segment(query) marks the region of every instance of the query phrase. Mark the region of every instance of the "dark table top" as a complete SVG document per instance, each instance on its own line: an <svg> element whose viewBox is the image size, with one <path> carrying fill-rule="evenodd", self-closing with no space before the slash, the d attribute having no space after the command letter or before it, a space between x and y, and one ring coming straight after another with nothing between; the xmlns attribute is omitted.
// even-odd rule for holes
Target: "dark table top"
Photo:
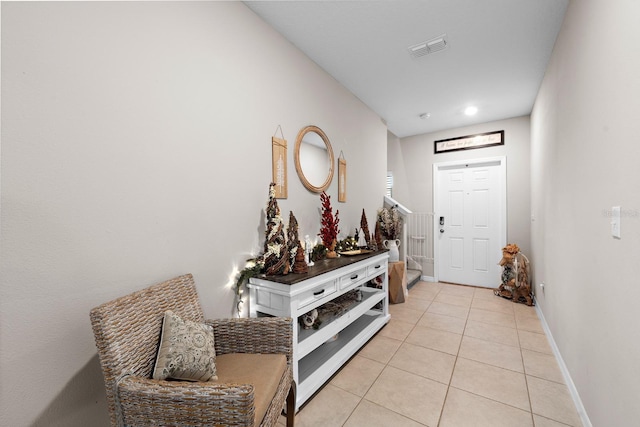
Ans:
<svg viewBox="0 0 640 427"><path fill-rule="evenodd" d="M315 262L313 266L310 266L307 273L289 273L286 275L258 275L256 278L270 281L287 285L292 285L314 277L354 263L388 252L388 250L384 249L363 254L349 256L343 255L337 258L329 259L328 258Z"/></svg>

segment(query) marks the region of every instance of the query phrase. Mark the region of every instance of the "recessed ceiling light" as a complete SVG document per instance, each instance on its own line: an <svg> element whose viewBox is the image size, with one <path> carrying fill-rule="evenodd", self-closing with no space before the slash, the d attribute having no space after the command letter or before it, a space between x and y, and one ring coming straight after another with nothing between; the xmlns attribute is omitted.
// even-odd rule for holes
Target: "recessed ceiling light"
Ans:
<svg viewBox="0 0 640 427"><path fill-rule="evenodd" d="M469 116L473 116L474 115L478 112L478 108L474 106L468 106L464 111L465 115Z"/></svg>

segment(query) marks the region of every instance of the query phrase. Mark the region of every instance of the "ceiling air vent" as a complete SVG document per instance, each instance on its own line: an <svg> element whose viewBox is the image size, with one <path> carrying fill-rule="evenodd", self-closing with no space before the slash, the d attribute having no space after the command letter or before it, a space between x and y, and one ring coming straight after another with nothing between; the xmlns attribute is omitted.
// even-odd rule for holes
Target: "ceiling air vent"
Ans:
<svg viewBox="0 0 640 427"><path fill-rule="evenodd" d="M448 44L446 40L446 35L443 35L436 38L411 46L408 48L410 55L414 58L419 58L429 54L443 50L447 48Z"/></svg>

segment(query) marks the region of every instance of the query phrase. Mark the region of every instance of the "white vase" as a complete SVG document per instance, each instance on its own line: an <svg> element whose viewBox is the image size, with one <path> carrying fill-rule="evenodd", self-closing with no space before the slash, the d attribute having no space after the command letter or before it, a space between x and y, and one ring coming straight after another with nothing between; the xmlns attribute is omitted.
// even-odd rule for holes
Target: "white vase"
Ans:
<svg viewBox="0 0 640 427"><path fill-rule="evenodd" d="M383 243L384 247L389 250L389 262L398 262L399 260L399 252L398 248L400 244L401 243L399 239L394 239L396 240L384 240Z"/></svg>

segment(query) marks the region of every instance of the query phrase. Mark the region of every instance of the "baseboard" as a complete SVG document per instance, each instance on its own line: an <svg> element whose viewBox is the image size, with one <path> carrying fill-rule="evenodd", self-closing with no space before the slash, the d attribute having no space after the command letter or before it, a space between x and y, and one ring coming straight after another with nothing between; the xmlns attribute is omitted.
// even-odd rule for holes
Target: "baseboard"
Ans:
<svg viewBox="0 0 640 427"><path fill-rule="evenodd" d="M422 275L420 279L421 281L432 282L436 282L435 278L431 276L426 276Z"/></svg>
<svg viewBox="0 0 640 427"><path fill-rule="evenodd" d="M536 311L544 331L548 339L554 355L556 359L575 406L584 427L592 427L592 424L589 418L573 381L566 365L563 360L559 350L538 303L534 296Z"/></svg>

